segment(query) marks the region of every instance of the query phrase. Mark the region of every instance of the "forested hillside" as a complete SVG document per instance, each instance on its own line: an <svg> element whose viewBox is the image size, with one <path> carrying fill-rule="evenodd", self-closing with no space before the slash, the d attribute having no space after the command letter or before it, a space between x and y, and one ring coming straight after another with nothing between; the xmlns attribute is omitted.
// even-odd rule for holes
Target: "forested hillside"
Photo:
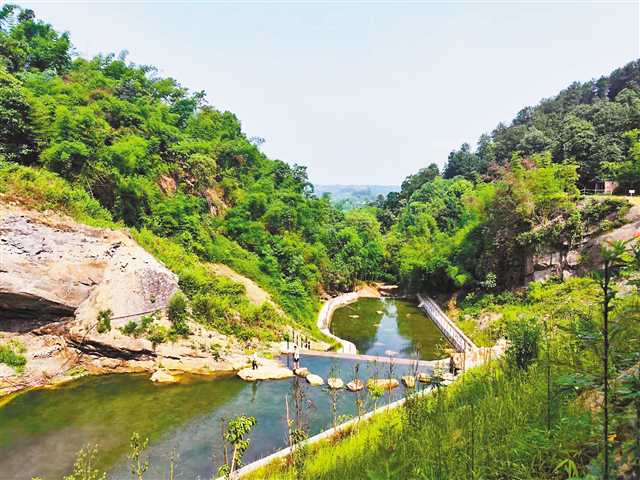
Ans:
<svg viewBox="0 0 640 480"><path fill-rule="evenodd" d="M32 11L5 4L0 11L0 167L5 188L41 173L17 168L47 169L73 186L69 189L83 190L102 207L113 222L138 230L140 238L146 238L148 232L207 262L224 262L263 285L294 320L311 326L322 290L351 288L357 278L373 277L383 252L369 241L380 236L376 217L364 211L346 215L331 206L328 200L315 198L304 167L269 159L258 149L263 139L246 137L234 113L220 111L208 104L205 92L190 92L173 79L160 77L153 67L128 63L124 55L108 55L87 59L74 56L70 36L37 19ZM181 283L187 292L195 293L189 273L181 272ZM201 311L224 311L224 305L211 305L200 298Z"/></svg>
<svg viewBox="0 0 640 480"><path fill-rule="evenodd" d="M332 202L336 207L342 210L351 210L355 208L360 208L375 200L380 195L386 196L389 193L398 189L396 186L380 185L323 185L315 184L314 191L317 196L322 196L328 193Z"/></svg>
<svg viewBox="0 0 640 480"><path fill-rule="evenodd" d="M393 192L375 202L378 218L385 233L386 271L411 288L447 291L460 288L484 288L490 290L520 285L534 275L531 263L536 256L546 252L557 253L565 262L567 254L580 246L588 236L619 225L629 207L625 201L610 199L606 201L581 199L580 188L601 188L604 180L617 181L620 193L632 189L640 190L640 61L635 61L598 80L573 84L554 98L543 100L538 106L523 108L509 126L499 124L491 134L482 135L474 151L467 143L451 153L441 175L435 163L406 178L400 192ZM564 263L558 274L567 268Z"/></svg>

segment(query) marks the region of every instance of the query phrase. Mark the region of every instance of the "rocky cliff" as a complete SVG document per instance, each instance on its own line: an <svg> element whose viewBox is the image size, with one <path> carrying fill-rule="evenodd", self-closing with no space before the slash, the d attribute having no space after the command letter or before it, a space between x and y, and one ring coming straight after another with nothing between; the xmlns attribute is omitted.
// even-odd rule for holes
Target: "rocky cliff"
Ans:
<svg viewBox="0 0 640 480"><path fill-rule="evenodd" d="M191 335L173 342L155 345L147 339L126 335L119 330L129 321L137 321L144 315L157 311L159 323L170 324L163 314L173 293L178 289L177 277L141 247L124 231L87 227L72 220L49 212L36 212L0 203L0 343L14 338L27 346L27 366L21 374L0 364L0 394L18 390L27 386L48 384L68 377L70 372L89 372L154 370L161 365L175 371L203 373L237 369L244 364L245 359L238 350L234 351L226 337L195 324L190 325ZM98 313L104 310L112 310L111 329L102 333L97 331ZM224 346L224 358L219 356L219 346ZM214 359L212 344L217 348Z"/></svg>

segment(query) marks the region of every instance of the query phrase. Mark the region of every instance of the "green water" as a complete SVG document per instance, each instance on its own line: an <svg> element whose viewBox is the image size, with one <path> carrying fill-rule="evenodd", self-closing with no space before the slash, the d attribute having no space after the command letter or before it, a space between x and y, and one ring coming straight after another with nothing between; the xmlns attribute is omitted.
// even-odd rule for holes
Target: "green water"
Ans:
<svg viewBox="0 0 640 480"><path fill-rule="evenodd" d="M385 356L389 351L397 352L398 356L415 358L416 354L423 360L431 360L443 358L443 348L449 344L439 330L427 316L413 303L405 300L391 299L364 298L340 308L334 312L331 323L331 332L339 337L354 343L359 353Z"/></svg>
<svg viewBox="0 0 640 480"><path fill-rule="evenodd" d="M174 450L178 454L177 479L210 479L222 462L220 434L220 417L229 419L239 415L256 416L258 423L251 435L251 445L244 459L249 462L284 447L286 438L284 399L287 395L293 412L292 390L297 387L302 390L305 398L301 410L310 436L332 425L328 388L310 387L304 380L294 379L248 384L235 377L213 379L201 376L188 377L180 384L160 385L150 382L147 375L122 375L83 378L55 389L30 391L18 396L0 409L0 479L28 480L37 475L47 480L58 479L71 471L77 451L87 444L97 444L99 449L99 467L109 471L114 479L130 478L126 456L131 432L137 432L151 440L149 449L151 468L145 478L152 480L167 478L166 474L170 452ZM326 379L330 371L347 381L353 378L354 362L322 358L302 357L302 365ZM355 394L341 390L338 400L338 415L351 415L355 414ZM360 364L360 378L380 376L379 367L371 364ZM396 366L396 376L407 374L409 367ZM394 399L400 398L404 392L401 386L393 392Z"/></svg>

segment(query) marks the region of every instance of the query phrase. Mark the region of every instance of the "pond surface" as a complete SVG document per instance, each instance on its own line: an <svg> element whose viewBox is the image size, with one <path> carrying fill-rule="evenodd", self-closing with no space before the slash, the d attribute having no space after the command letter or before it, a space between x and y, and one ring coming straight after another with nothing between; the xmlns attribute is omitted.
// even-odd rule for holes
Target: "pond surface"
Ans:
<svg viewBox="0 0 640 480"><path fill-rule="evenodd" d="M405 300L385 298L362 298L353 303L337 309L333 315L330 328L334 335L354 343L360 354L386 356L388 351L397 352L399 357L415 358L417 354L421 360L434 360L446 357L442 350L449 344L434 323L412 302Z"/></svg>
<svg viewBox="0 0 640 480"><path fill-rule="evenodd" d="M291 394L294 388L300 388L306 399L301 406L310 436L332 425L329 393L327 387L310 387L305 380L293 379L252 383L247 383L235 377L215 378L188 375L181 384L159 385L151 382L148 375L121 374L83 378L55 389L30 391L18 396L0 409L0 478L26 480L38 475L46 480L58 479L71 471L78 450L89 444L98 446L99 467L107 470L117 479L130 478L126 455L131 434L135 432L150 439L149 450L151 467L145 478L154 479L168 478L169 458L173 450L177 455L176 479L210 479L222 462L220 419L244 415L256 416L257 424L251 435L251 445L245 456L245 464L286 446L284 398L288 395L291 412L295 417L296 406ZM302 357L302 365L326 379L330 371L347 382L352 379L355 362L325 358ZM354 415L356 394L341 390L338 396L338 415ZM359 366L359 378L389 376L385 365L365 363ZM395 365L393 374L396 378L409 373L411 367ZM404 391L402 386L392 391L392 400L402 398ZM372 409L372 401L367 398L367 410Z"/></svg>

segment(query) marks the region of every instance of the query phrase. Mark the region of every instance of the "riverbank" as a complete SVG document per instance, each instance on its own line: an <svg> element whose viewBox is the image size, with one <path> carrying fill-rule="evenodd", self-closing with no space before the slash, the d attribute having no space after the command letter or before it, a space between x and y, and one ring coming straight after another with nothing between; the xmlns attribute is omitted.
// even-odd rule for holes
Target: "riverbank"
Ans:
<svg viewBox="0 0 640 480"><path fill-rule="evenodd" d="M317 326L322 333L340 344L339 352L354 355L358 353L356 347L353 343L334 335L330 330L331 321L334 313L338 308L351 304L361 298L378 298L397 287L390 285L375 283L377 284L363 284L358 286L355 291L351 292L329 299L322 307L318 315Z"/></svg>
<svg viewBox="0 0 640 480"><path fill-rule="evenodd" d="M271 359L286 352L282 342L239 342L233 338L208 329L194 322L189 323L190 334L188 338L178 338L173 341L156 345L148 339L130 337L119 332L131 318L112 319L112 330L105 334L97 334L92 330L83 329L82 323L73 319L65 321L51 323L27 332L0 332L0 339L17 341L24 346L26 365L22 372L0 364L0 402L6 403L19 393L38 388L53 388L89 375L144 373L151 375L159 371L175 376L186 375L198 375L215 376L233 374L250 365L252 352L258 352L260 364L267 367L280 367L282 363ZM375 285L364 285L356 292L337 297L326 302L319 313L319 318L326 318L327 307L331 313L350 296L357 298L380 296L379 291ZM326 342L313 340L312 345L313 350L324 351L330 347ZM171 327L167 318L158 318L157 323L166 328ZM338 341L327 329L328 337Z"/></svg>

